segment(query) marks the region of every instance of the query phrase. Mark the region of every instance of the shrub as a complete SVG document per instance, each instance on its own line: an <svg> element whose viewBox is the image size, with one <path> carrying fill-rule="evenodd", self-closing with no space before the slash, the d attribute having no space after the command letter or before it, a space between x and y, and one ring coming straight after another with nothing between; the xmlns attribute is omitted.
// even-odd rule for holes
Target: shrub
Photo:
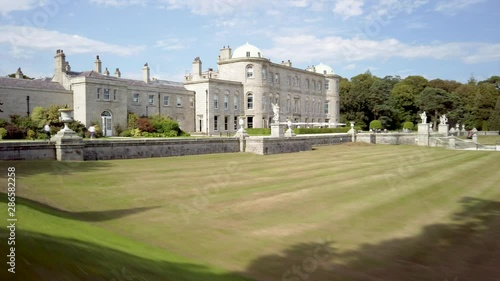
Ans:
<svg viewBox="0 0 500 281"><path fill-rule="evenodd" d="M7 132L6 139L24 139L25 134L22 129L21 130L18 126L10 124L11 125L7 125L5 128Z"/></svg>
<svg viewBox="0 0 500 281"><path fill-rule="evenodd" d="M142 135L142 133L140 129L132 129L131 132L133 137L141 137Z"/></svg>
<svg viewBox="0 0 500 281"><path fill-rule="evenodd" d="M30 129L29 129L27 133L27 137L32 140L35 140L36 136L36 134L34 130Z"/></svg>
<svg viewBox="0 0 500 281"><path fill-rule="evenodd" d="M0 139L4 139L7 135L7 130L4 128L0 128Z"/></svg>
<svg viewBox="0 0 500 281"><path fill-rule="evenodd" d="M412 130L414 129L414 125L413 122L407 121L403 123L403 129Z"/></svg>
<svg viewBox="0 0 500 281"><path fill-rule="evenodd" d="M155 132L155 128L152 122L147 118L145 118L144 117L136 120L136 128L143 132Z"/></svg>
<svg viewBox="0 0 500 281"><path fill-rule="evenodd" d="M162 133L173 131L176 131L178 136L181 132L181 129L176 121L170 118L158 115L155 115L151 120L152 123L155 129L155 132Z"/></svg>
<svg viewBox="0 0 500 281"><path fill-rule="evenodd" d="M120 124L118 124L114 126L115 131L117 135L120 135L123 131L123 129Z"/></svg>
<svg viewBox="0 0 500 281"><path fill-rule="evenodd" d="M132 137L133 135L131 131L132 130L126 130L122 131L119 135L121 137Z"/></svg>
<svg viewBox="0 0 500 281"><path fill-rule="evenodd" d="M382 129L382 125L381 121L377 120L374 120L370 122L369 128L375 130L377 130Z"/></svg>
<svg viewBox="0 0 500 281"><path fill-rule="evenodd" d="M85 137L86 134L84 133L88 130L87 129L80 121L71 121L73 122L68 123L68 127L76 133L81 137Z"/></svg>
<svg viewBox="0 0 500 281"><path fill-rule="evenodd" d="M127 128L129 129L133 129L137 128L136 122L139 118L139 116L131 112L128 112L127 119Z"/></svg>
<svg viewBox="0 0 500 281"><path fill-rule="evenodd" d="M9 122L5 119L0 119L0 127L5 127L8 123Z"/></svg>

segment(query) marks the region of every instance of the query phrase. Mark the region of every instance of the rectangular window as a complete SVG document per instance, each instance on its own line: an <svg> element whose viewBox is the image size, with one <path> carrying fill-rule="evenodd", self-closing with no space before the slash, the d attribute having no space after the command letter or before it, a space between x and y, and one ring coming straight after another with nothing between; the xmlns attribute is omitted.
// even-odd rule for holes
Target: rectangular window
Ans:
<svg viewBox="0 0 500 281"><path fill-rule="evenodd" d="M110 89L104 89L103 92L103 100L110 100Z"/></svg>
<svg viewBox="0 0 500 281"><path fill-rule="evenodd" d="M225 95L224 98L224 110L228 110L229 106L229 96Z"/></svg>
<svg viewBox="0 0 500 281"><path fill-rule="evenodd" d="M154 104L154 95L149 95L148 98L148 102L150 105Z"/></svg>
<svg viewBox="0 0 500 281"><path fill-rule="evenodd" d="M214 130L217 131L218 129L218 116L214 116Z"/></svg>
<svg viewBox="0 0 500 281"><path fill-rule="evenodd" d="M176 106L178 107L182 107L182 98L181 96L177 96L176 102Z"/></svg>
<svg viewBox="0 0 500 281"><path fill-rule="evenodd" d="M227 131L228 129L229 123L228 125L229 120L229 116L225 116L224 119L224 130Z"/></svg>
<svg viewBox="0 0 500 281"><path fill-rule="evenodd" d="M325 82L325 90L329 90L329 82L327 82L329 81Z"/></svg>
<svg viewBox="0 0 500 281"><path fill-rule="evenodd" d="M113 100L116 100L117 92L116 88L115 90L114 88L113 95Z"/></svg>
<svg viewBox="0 0 500 281"><path fill-rule="evenodd" d="M133 95L133 103L135 104L139 104L139 95L140 94L136 93L134 94Z"/></svg>
<svg viewBox="0 0 500 281"><path fill-rule="evenodd" d="M194 108L194 97L190 97L189 100L190 108Z"/></svg>
<svg viewBox="0 0 500 281"><path fill-rule="evenodd" d="M329 105L330 104L326 103L324 105L324 113L327 114L329 113Z"/></svg>
<svg viewBox="0 0 500 281"><path fill-rule="evenodd" d="M169 96L164 96L163 99L163 105L165 106L169 106Z"/></svg>
<svg viewBox="0 0 500 281"><path fill-rule="evenodd" d="M234 101L233 99L234 105L234 110L238 110L238 105L239 101L238 96L234 96Z"/></svg>
<svg viewBox="0 0 500 281"><path fill-rule="evenodd" d="M247 116L247 128L253 128L253 116L249 116L248 118Z"/></svg>
<svg viewBox="0 0 500 281"><path fill-rule="evenodd" d="M275 81L275 84L279 84L280 82L280 78L278 73L275 73L275 79L274 77Z"/></svg>
<svg viewBox="0 0 500 281"><path fill-rule="evenodd" d="M234 130L237 130L238 129L238 125L239 121L238 120L238 116L234 116Z"/></svg>
<svg viewBox="0 0 500 281"><path fill-rule="evenodd" d="M273 76L274 76L272 72L270 72L268 76L268 82L269 84L273 84Z"/></svg>
<svg viewBox="0 0 500 281"><path fill-rule="evenodd" d="M100 98L101 92L101 88L97 88L96 99L99 100Z"/></svg>
<svg viewBox="0 0 500 281"><path fill-rule="evenodd" d="M213 99L214 103L214 109L218 109L218 95L214 95L214 101Z"/></svg>

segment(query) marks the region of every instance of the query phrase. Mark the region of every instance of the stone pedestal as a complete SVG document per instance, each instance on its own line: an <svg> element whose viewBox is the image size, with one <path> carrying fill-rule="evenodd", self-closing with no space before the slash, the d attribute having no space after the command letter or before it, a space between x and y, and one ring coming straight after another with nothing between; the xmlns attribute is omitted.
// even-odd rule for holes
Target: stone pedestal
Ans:
<svg viewBox="0 0 500 281"><path fill-rule="evenodd" d="M243 127L239 127L241 128L239 129L238 130L235 134L234 137L240 138L244 137L242 138L248 137L248 133L246 131Z"/></svg>
<svg viewBox="0 0 500 281"><path fill-rule="evenodd" d="M293 128L288 128L284 135L286 137L292 137L296 136L296 135L292 129Z"/></svg>
<svg viewBox="0 0 500 281"><path fill-rule="evenodd" d="M418 146L429 146L429 124L425 123L425 124L420 123L419 125L418 123L418 129L417 140Z"/></svg>
<svg viewBox="0 0 500 281"><path fill-rule="evenodd" d="M66 127L62 129L55 135L51 139L51 141L55 141L56 155L56 159L59 161L83 161L83 152L84 146L83 139L77 135L74 131Z"/></svg>
<svg viewBox="0 0 500 281"><path fill-rule="evenodd" d="M454 139L453 137L449 139L448 148L451 149L455 149L456 147L455 137Z"/></svg>
<svg viewBox="0 0 500 281"><path fill-rule="evenodd" d="M284 125L282 124L277 124L273 123L272 125L271 123L271 137L284 137L285 133L284 132Z"/></svg>
<svg viewBox="0 0 500 281"><path fill-rule="evenodd" d="M477 145L478 141L477 133L474 133L472 137L472 140L475 145L476 143Z"/></svg>
<svg viewBox="0 0 500 281"><path fill-rule="evenodd" d="M448 125L446 124L440 124L438 128L438 133L446 137L448 136Z"/></svg>

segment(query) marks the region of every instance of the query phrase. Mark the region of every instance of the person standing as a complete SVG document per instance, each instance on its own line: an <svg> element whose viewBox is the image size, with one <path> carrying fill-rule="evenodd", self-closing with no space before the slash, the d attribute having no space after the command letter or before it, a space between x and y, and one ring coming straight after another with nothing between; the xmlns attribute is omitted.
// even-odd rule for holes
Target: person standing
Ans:
<svg viewBox="0 0 500 281"><path fill-rule="evenodd" d="M44 128L45 134L46 132L47 139L49 139L50 141L51 135L51 131L50 124L49 122L45 124Z"/></svg>
<svg viewBox="0 0 500 281"><path fill-rule="evenodd" d="M95 135L95 127L93 123L89 128L88 131L89 129L90 134L90 138L93 139L94 139Z"/></svg>

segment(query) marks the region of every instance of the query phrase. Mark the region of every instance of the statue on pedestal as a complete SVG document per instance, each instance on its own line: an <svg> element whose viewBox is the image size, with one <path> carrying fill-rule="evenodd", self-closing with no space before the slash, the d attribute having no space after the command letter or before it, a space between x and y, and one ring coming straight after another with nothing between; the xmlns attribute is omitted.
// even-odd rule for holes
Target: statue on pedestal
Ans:
<svg viewBox="0 0 500 281"><path fill-rule="evenodd" d="M447 124L448 120L448 119L444 113L440 118L440 124L445 125Z"/></svg>
<svg viewBox="0 0 500 281"><path fill-rule="evenodd" d="M422 120L422 124L426 124L427 122L427 117L425 111L421 114L420 113L420 117Z"/></svg>
<svg viewBox="0 0 500 281"><path fill-rule="evenodd" d="M279 109L280 109L278 104L276 104L272 103L273 112L274 116L273 119L274 123L279 123L279 118L280 120L279 113Z"/></svg>

